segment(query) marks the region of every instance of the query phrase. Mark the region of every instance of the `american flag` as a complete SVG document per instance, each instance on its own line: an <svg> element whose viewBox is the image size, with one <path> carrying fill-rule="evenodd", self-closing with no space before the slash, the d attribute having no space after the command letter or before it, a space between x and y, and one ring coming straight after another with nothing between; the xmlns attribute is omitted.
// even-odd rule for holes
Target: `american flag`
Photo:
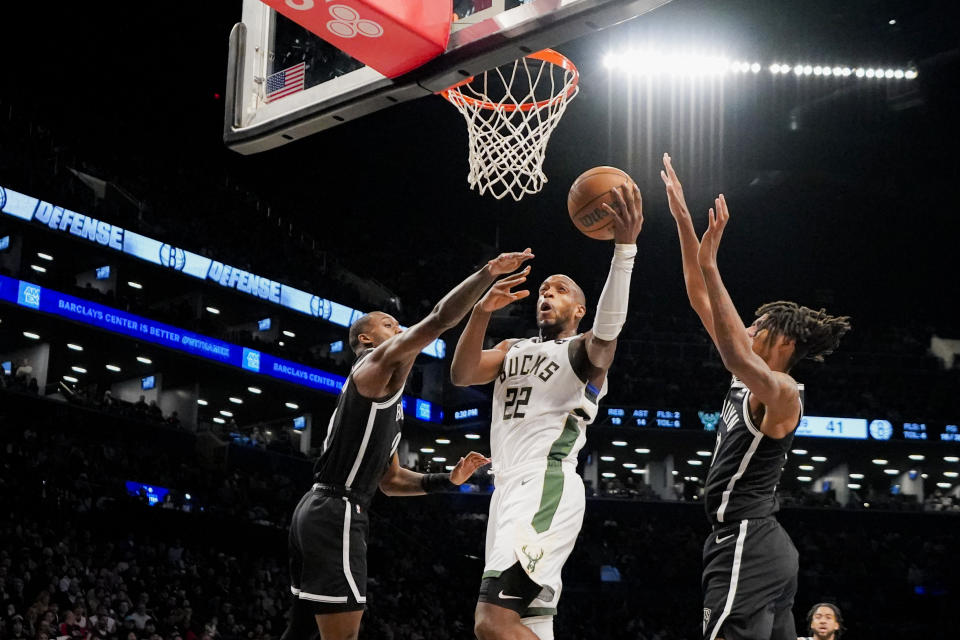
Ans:
<svg viewBox="0 0 960 640"><path fill-rule="evenodd" d="M304 89L305 65L305 61L298 64L268 76L266 80L266 102L268 103L300 91Z"/></svg>

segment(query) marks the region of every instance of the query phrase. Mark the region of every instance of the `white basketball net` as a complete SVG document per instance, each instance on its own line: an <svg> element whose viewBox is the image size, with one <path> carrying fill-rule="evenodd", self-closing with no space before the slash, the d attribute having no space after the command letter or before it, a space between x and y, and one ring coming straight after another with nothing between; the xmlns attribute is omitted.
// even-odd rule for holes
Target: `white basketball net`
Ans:
<svg viewBox="0 0 960 640"><path fill-rule="evenodd" d="M444 95L461 113L467 122L469 142L469 165L468 184L482 195L489 192L497 200L509 195L518 201L526 194L539 192L548 179L542 170L547 144L568 103L578 92L578 74L574 67L566 68L532 55L476 76L470 82L447 90Z"/></svg>

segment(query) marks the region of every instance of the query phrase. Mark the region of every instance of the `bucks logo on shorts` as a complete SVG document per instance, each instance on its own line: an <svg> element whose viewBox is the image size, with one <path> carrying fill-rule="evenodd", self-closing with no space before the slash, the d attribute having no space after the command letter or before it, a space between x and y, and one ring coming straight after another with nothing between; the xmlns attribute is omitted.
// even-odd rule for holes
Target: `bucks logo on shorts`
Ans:
<svg viewBox="0 0 960 640"><path fill-rule="evenodd" d="M527 545L524 545L521 550L528 560L526 570L529 573L534 573L537 562L543 557L544 553L543 549L541 548L536 556L531 555L527 550Z"/></svg>

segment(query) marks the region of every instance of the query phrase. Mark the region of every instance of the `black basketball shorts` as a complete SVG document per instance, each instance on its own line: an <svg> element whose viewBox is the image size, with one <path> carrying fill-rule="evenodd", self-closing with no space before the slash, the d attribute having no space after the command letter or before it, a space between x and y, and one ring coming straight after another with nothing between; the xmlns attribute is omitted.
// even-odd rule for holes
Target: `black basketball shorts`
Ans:
<svg viewBox="0 0 960 640"><path fill-rule="evenodd" d="M797 637L792 611L792 607L797 588L798 552L786 532L773 517L737 521L712 532L704 545L702 587L704 600L703 621L703 640L793 640Z"/></svg>
<svg viewBox="0 0 960 640"><path fill-rule="evenodd" d="M289 533L289 557L292 593L301 600L312 604L313 611L318 614L363 610L366 602L368 517L365 508L343 497L322 495L309 490L303 497L294 512Z"/></svg>

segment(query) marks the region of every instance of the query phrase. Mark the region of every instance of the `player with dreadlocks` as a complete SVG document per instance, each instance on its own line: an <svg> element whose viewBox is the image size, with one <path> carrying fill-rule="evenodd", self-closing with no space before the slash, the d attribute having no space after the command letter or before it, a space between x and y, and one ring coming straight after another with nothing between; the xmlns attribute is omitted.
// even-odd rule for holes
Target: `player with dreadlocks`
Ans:
<svg viewBox="0 0 960 640"><path fill-rule="evenodd" d="M788 373L802 359L820 361L837 348L840 338L851 328L847 317L836 317L789 302L773 302L760 307L750 328L744 326L722 281L717 264L718 245L730 215L722 193L709 213L709 227L698 242L681 186L667 153L661 177L665 182L669 205L678 227L685 282L689 300L720 353L724 365L733 376L717 428L717 440L705 486L705 507L713 529L703 548L703 639L708 640L795 640L797 634L791 609L797 588L798 552L774 516L778 508L775 492L793 436L803 414L803 388Z"/></svg>

